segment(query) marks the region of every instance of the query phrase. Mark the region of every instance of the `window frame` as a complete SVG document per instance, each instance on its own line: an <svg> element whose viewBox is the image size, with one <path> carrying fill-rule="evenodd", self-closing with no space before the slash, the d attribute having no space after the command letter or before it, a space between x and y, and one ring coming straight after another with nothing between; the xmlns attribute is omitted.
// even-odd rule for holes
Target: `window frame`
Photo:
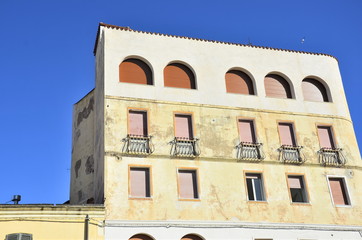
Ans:
<svg viewBox="0 0 362 240"><path fill-rule="evenodd" d="M350 191L348 186L346 177L345 176L337 175L326 175L326 178L329 191L331 201L333 206L335 207L350 208L352 207L352 203L350 195ZM348 204L344 205L339 205L335 204L334 198L333 197L331 188L330 183L330 178L337 178L342 179L343 183L343 186L346 193L346 196Z"/></svg>
<svg viewBox="0 0 362 240"><path fill-rule="evenodd" d="M177 60L167 63L166 65L163 69L163 87L167 88L171 88L187 90L198 90L198 86L196 73L194 69L191 66L191 65L183 61ZM195 82L191 83L191 88L178 87L172 86L166 86L165 82L166 80L165 74L165 70L168 66L172 66L173 65L182 65L182 66L187 68L192 74L192 76L194 81ZM194 84L194 88L192 88L192 84ZM181 69L183 70L182 67ZM179 66L178 68L180 68Z"/></svg>
<svg viewBox="0 0 362 240"><path fill-rule="evenodd" d="M264 175L262 171L256 171L244 170L244 180L246 195L247 202L252 203L268 203L267 200L267 195L265 183L264 179ZM247 174L251 174L258 175L260 176L261 184L261 194L263 199L261 200L250 200L249 195L248 187L247 182ZM254 188L253 190L255 190Z"/></svg>
<svg viewBox="0 0 362 240"><path fill-rule="evenodd" d="M193 140L197 137L195 137L196 134L194 120L194 116L193 112L186 112L178 111L174 111L173 114L173 124L174 136L176 139L176 115L180 115L189 116L191 117L191 127L192 133L191 131L192 137L192 138L188 140Z"/></svg>
<svg viewBox="0 0 362 240"><path fill-rule="evenodd" d="M333 143L332 141L333 145L333 150L335 147L336 149L338 145L336 140L335 133L334 129L332 124L317 123L316 125L316 129L317 133L318 141L320 148L322 148L320 138L321 140L319 133L319 127L325 127L330 129L331 133L332 136L331 136Z"/></svg>
<svg viewBox="0 0 362 240"><path fill-rule="evenodd" d="M177 176L178 197L178 200L181 201L201 201L200 187L199 174L198 168L188 167L180 167L182 168L177 168L176 172ZM192 187L194 187L195 188L196 186L197 198L185 198L181 196L181 188L180 179L179 175L180 171L184 171L195 172L196 178L195 176L196 185Z"/></svg>
<svg viewBox="0 0 362 240"><path fill-rule="evenodd" d="M287 188L288 188L290 203L293 205L311 205L311 201L309 193L308 185L305 176L305 174L299 173L286 173ZM300 177L300 178L302 181L304 193L306 200L305 202L294 202L292 198L292 194L291 189L289 183L289 176L294 177Z"/></svg>
<svg viewBox="0 0 362 240"><path fill-rule="evenodd" d="M284 145L282 141L281 133L279 127L280 124L290 124L292 127L293 134L292 137L294 138L295 146L299 146L298 143L298 135L296 131L295 125L295 121L289 121L277 120L277 129L279 138L279 142L281 146Z"/></svg>
<svg viewBox="0 0 362 240"><path fill-rule="evenodd" d="M153 196L152 177L152 166L150 165L135 165L131 164L133 165L128 165L128 198L131 200L152 200ZM150 196L141 197L133 196L131 194L131 171L132 167L134 169L148 169L149 177L148 181L149 185L149 192ZM146 183L144 184L147 184L147 180Z"/></svg>
<svg viewBox="0 0 362 240"><path fill-rule="evenodd" d="M128 107L127 110L127 134L130 134L131 123L130 120L130 111L139 112L145 112L146 114L147 121L146 125L147 129L147 136L150 136L150 132L149 109L145 108L138 108Z"/></svg>
<svg viewBox="0 0 362 240"><path fill-rule="evenodd" d="M252 124L252 128L255 140L254 144L255 143L258 143L258 138L259 140L256 127L256 123L255 118L249 118L241 117L237 117L237 127L239 142L242 142L240 133L240 129L239 122L242 121L250 121Z"/></svg>
<svg viewBox="0 0 362 240"><path fill-rule="evenodd" d="M150 86L155 86L154 74L154 70L152 66L149 61L142 57L138 56L127 56L129 57L125 57L118 65L118 83L125 84L136 84ZM150 72L150 84L148 83L144 84L142 83L138 83L125 81L121 81L121 67L122 63L129 61L131 60L135 60L139 61L143 63L149 68Z"/></svg>

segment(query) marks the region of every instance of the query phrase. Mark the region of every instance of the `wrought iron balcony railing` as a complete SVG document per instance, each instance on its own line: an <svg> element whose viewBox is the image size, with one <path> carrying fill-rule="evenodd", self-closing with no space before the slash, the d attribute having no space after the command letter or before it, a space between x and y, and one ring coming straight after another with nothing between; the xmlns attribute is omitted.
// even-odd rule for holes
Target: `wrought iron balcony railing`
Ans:
<svg viewBox="0 0 362 240"><path fill-rule="evenodd" d="M198 140L200 139L194 138L196 139L180 138L176 137L170 142L171 146L171 153L170 151L171 156L182 157L195 157L199 155L200 155L200 150L198 144Z"/></svg>
<svg viewBox="0 0 362 240"><path fill-rule="evenodd" d="M336 166L338 167L343 166L345 165L347 161L342 152L342 149L340 148L322 148L318 151L319 157L319 161L322 165L327 166Z"/></svg>
<svg viewBox="0 0 362 240"><path fill-rule="evenodd" d="M279 156L279 160L284 163L295 164L303 164L306 160L304 155L302 152L302 150L303 146L302 146L283 145L278 149L280 153Z"/></svg>
<svg viewBox="0 0 362 240"><path fill-rule="evenodd" d="M262 143L241 142L240 142L236 147L237 149L237 157L239 160L250 161L262 161L265 157L264 153L262 149Z"/></svg>
<svg viewBox="0 0 362 240"><path fill-rule="evenodd" d="M152 136L133 135L129 134L128 134L126 138L122 139L124 143L122 150L123 153L130 154L148 155L150 154L154 151L152 142L151 141Z"/></svg>

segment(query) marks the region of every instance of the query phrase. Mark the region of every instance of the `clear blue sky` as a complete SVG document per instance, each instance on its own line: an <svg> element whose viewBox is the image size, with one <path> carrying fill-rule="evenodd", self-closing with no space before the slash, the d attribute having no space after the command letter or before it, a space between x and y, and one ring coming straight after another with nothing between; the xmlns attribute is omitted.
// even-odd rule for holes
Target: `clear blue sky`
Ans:
<svg viewBox="0 0 362 240"><path fill-rule="evenodd" d="M280 0L189 1L174 1L66 0L0 0L0 75L1 83L0 106L2 110L0 120L0 148L1 152L0 189L0 204L9 201L14 194L22 194L22 203L62 203L69 199L72 106L94 87L94 66L93 47L99 22L122 26L128 26L132 29L232 42L258 45L331 54L338 58L346 94L360 147L362 143L362 130L361 91L362 47L362 1L358 0L306 0L302 1ZM300 43L305 36L305 44Z"/></svg>

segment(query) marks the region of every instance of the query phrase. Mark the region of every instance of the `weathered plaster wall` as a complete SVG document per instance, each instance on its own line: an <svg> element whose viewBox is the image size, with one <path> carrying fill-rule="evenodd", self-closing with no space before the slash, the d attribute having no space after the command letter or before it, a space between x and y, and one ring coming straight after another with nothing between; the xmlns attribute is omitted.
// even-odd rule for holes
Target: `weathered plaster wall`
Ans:
<svg viewBox="0 0 362 240"><path fill-rule="evenodd" d="M95 116L94 112L95 108L95 104L94 91L92 91L84 97L84 98L74 105L73 110L72 139L72 153L71 174L70 203L73 204L86 203L87 201L94 202L94 132Z"/></svg>
<svg viewBox="0 0 362 240"><path fill-rule="evenodd" d="M198 220L264 222L356 225L362 224L361 213L362 196L358 194L359 184L362 180L361 163L351 121L342 118L313 114L299 114L290 112L262 111L240 108L155 101L150 100L138 101L134 99L122 99L109 96L106 100L105 132L106 170L106 199L107 219L150 220ZM154 153L147 157L130 157L121 155L122 140L127 134L127 108L148 108L149 132L153 137ZM169 158L170 147L168 143L173 137L173 115L176 110L193 113L195 134L200 140L201 155L196 159ZM235 146L238 142L237 117L255 118L258 141L264 143L265 160L259 163L237 162ZM348 161L347 165L341 168L323 167L319 164L317 152L320 148L316 128L316 123L332 124L338 145L343 148ZM279 136L277 128L277 121L294 121L298 144L303 145L307 162L300 166L283 164L278 161ZM136 200L128 198L128 169L129 165L151 166L152 200ZM182 201L178 200L177 179L177 168L189 168L198 168L200 192L200 201ZM334 207L328 188L326 175L346 176L352 207ZM263 203L248 202L244 178L244 171L261 171L264 177L267 202ZM291 204L285 173L304 174L310 198L310 204Z"/></svg>
<svg viewBox="0 0 362 240"><path fill-rule="evenodd" d="M17 233L27 233L32 234L34 240L66 239L69 240L85 240L84 234L85 232L84 228L86 215L88 215L90 219L88 227L88 233L89 239L98 240L104 239L104 231L102 223L104 219L104 208L97 206L76 206L60 205L54 206L50 205L0 205L0 239L5 239L6 234Z"/></svg>
<svg viewBox="0 0 362 240"><path fill-rule="evenodd" d="M98 40L98 47L96 54L96 77L95 100L96 98L95 107L95 143L94 147L95 151L95 172L94 176L95 194L95 203L103 204L104 198L104 159L104 95L104 90L105 74L104 70L105 62L105 51L106 51L104 47L105 43L104 38L104 33L102 33Z"/></svg>

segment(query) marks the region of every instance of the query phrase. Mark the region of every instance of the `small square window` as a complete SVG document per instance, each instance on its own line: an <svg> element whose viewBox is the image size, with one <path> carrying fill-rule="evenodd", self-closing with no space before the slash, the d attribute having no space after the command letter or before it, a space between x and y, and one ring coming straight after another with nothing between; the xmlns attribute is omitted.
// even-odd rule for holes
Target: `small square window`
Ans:
<svg viewBox="0 0 362 240"><path fill-rule="evenodd" d="M139 198L150 198L151 196L150 183L150 170L149 168L137 167L131 167L130 170L130 183L129 185L130 189L129 194L130 192L130 197Z"/></svg>
<svg viewBox="0 0 362 240"><path fill-rule="evenodd" d="M309 202L303 176L293 175L289 175L288 178L288 184L290 192L290 195L293 203L307 203Z"/></svg>
<svg viewBox="0 0 362 240"><path fill-rule="evenodd" d="M197 171L195 170L178 170L179 188L179 197L183 199L199 199L198 185L197 182Z"/></svg>
<svg viewBox="0 0 362 240"><path fill-rule="evenodd" d="M248 200L251 201L265 201L265 199L264 188L261 174L257 173L247 173L245 174L246 180L247 190L248 196Z"/></svg>
<svg viewBox="0 0 362 240"><path fill-rule="evenodd" d="M328 179L331 193L333 201L335 205L344 206L346 206L351 205L346 185L345 179L340 177L329 177Z"/></svg>

